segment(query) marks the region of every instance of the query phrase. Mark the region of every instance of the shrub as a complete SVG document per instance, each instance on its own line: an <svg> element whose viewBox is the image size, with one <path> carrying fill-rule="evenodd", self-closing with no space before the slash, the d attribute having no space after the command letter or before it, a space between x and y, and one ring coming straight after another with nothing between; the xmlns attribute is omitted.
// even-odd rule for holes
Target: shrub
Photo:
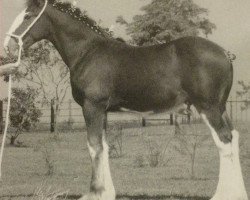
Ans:
<svg viewBox="0 0 250 200"><path fill-rule="evenodd" d="M118 125L114 125L112 128L107 131L107 134L109 138L109 154L110 158L117 158L122 157L123 153L123 130L122 126Z"/></svg>
<svg viewBox="0 0 250 200"><path fill-rule="evenodd" d="M140 154L136 155L136 156L134 160L134 164L136 168L137 167L141 168L145 166L145 160L144 155Z"/></svg>
<svg viewBox="0 0 250 200"><path fill-rule="evenodd" d="M38 109L36 104L37 92L36 90L29 87L25 89L17 88L13 88L12 91L11 105L10 112L10 121L11 125L14 129L14 133L11 134L10 139L10 144L14 146L15 142L19 135L25 131L28 131L38 123L40 118L42 114L40 110Z"/></svg>
<svg viewBox="0 0 250 200"><path fill-rule="evenodd" d="M166 166L169 162L171 159L169 156L166 160L166 157L165 159L166 153L173 139L173 137L167 138L165 142L162 144L164 144L163 146L159 144L159 143L155 141L150 137L145 136L145 135L142 130L141 134L143 143L145 148L146 148L147 156L146 156L148 163L150 167L157 167L161 165L162 165Z"/></svg>
<svg viewBox="0 0 250 200"><path fill-rule="evenodd" d="M59 123L59 122L57 123L58 129L60 132L64 132L73 131L74 127L74 119L70 118L72 119L64 120L64 121Z"/></svg>
<svg viewBox="0 0 250 200"><path fill-rule="evenodd" d="M55 162L56 164L55 155L55 145L57 145L60 140L58 134L52 134L52 135L45 139L39 141L35 148L34 147L34 151L37 151L41 153L44 161L44 165L46 170L46 173L44 173L48 176L52 176L54 174L55 170Z"/></svg>
<svg viewBox="0 0 250 200"><path fill-rule="evenodd" d="M198 130L198 129L197 125L193 124L194 125L188 125L188 132L190 132L193 134L187 134L187 130L183 129L178 125L178 131L175 132L175 139L177 142L173 147L175 148L174 149L182 155L187 157L189 159L190 163L190 168L189 170L190 178L193 179L195 178L195 168L197 152L200 147L208 140L209 137L210 139L210 135L204 135L203 130Z"/></svg>
<svg viewBox="0 0 250 200"><path fill-rule="evenodd" d="M159 150L157 148L155 151L151 151L153 152L149 154L148 158L150 167L157 167L159 165L160 161L160 156L161 154Z"/></svg>

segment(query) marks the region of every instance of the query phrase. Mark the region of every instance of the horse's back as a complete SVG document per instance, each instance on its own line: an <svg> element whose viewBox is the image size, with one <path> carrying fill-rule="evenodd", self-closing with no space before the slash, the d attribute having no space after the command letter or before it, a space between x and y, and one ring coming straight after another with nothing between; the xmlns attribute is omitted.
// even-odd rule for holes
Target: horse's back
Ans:
<svg viewBox="0 0 250 200"><path fill-rule="evenodd" d="M197 37L183 37L185 38L178 39L166 44L152 46L148 47L134 48L132 55L128 56L126 62L119 66L123 76L127 76L127 81L123 82L120 78L118 82L122 83L126 85L126 89L121 91L122 92L127 90L132 91L136 89L135 93L144 93L141 95L153 102L157 99L167 102L168 100L174 102L180 95L190 100L195 102L199 99L213 103L216 101L221 104L226 100L232 84L232 65L225 54L225 50L216 44L203 38ZM127 96L126 92L122 95ZM120 84L118 88L122 88ZM180 98L184 100L185 98Z"/></svg>
<svg viewBox="0 0 250 200"><path fill-rule="evenodd" d="M230 63L226 57L223 49L217 45L205 39L197 37L185 37L166 44L143 47L135 47L114 41L106 40L100 41L100 45L94 52L95 54L91 55L85 60L90 60L86 66L84 66L83 74L76 74L81 77L82 91L85 97L99 101L105 101L109 100L110 105L116 108L123 107L140 111L168 109L178 104L184 103L188 100L194 102L198 99L204 99L204 101L214 100L221 101L221 90L226 91L226 88L231 88L231 74Z"/></svg>

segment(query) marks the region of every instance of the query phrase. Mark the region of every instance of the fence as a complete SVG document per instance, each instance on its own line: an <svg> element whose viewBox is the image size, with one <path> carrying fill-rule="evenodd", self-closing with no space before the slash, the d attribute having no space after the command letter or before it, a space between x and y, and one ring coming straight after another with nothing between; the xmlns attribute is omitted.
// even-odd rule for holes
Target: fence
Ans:
<svg viewBox="0 0 250 200"><path fill-rule="evenodd" d="M250 100L246 99L244 100L241 98L237 99L239 98L234 99L233 101L232 97L227 103L227 110L230 117L234 122L234 123L241 122L249 122L250 118L250 109L249 104L250 106Z"/></svg>
<svg viewBox="0 0 250 200"><path fill-rule="evenodd" d="M55 103L52 99L50 105L38 105L38 106L42 113L40 120L36 127L33 131L49 131L53 132L56 126L60 130L75 130L85 128L85 124L83 116L81 107L72 100L67 101L62 103L60 107L59 114L55 120ZM192 115L166 114L152 115L145 117L139 115L128 113L108 113L108 124L110 125L119 124L125 127L142 127L147 126L162 125L166 124L173 125L176 120L180 123L198 123L202 121L199 115L196 110L192 108ZM234 123L249 122L250 109L245 106L250 103L250 100L236 99L230 99L227 103L227 110L230 116ZM0 101L0 133L2 133L5 119L6 109L6 103Z"/></svg>

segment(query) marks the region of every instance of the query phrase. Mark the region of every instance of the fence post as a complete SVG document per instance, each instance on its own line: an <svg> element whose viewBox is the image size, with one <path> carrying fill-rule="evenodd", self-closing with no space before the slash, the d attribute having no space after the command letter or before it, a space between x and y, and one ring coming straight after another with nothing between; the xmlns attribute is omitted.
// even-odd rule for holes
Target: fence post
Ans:
<svg viewBox="0 0 250 200"><path fill-rule="evenodd" d="M55 129L55 118L54 103L55 103L53 98L51 101L51 116L50 131L52 133L54 133Z"/></svg>
<svg viewBox="0 0 250 200"><path fill-rule="evenodd" d="M175 135L181 134L180 133L181 130L178 122L178 116L176 113L175 116L172 117L176 118L174 120L174 127ZM182 119L183 121L183 116Z"/></svg>
<svg viewBox="0 0 250 200"><path fill-rule="evenodd" d="M0 100L0 134L4 133L3 132L3 102L4 101Z"/></svg>
<svg viewBox="0 0 250 200"><path fill-rule="evenodd" d="M233 122L233 104L231 103L233 103L232 99L232 95L231 97L230 104L230 117Z"/></svg>
<svg viewBox="0 0 250 200"><path fill-rule="evenodd" d="M246 108L245 113L246 111L246 117L245 122L248 122L248 100L246 96L245 105L246 103Z"/></svg>
<svg viewBox="0 0 250 200"><path fill-rule="evenodd" d="M142 119L142 127L146 127L146 120L143 116Z"/></svg>
<svg viewBox="0 0 250 200"><path fill-rule="evenodd" d="M69 122L71 122L72 118L72 101L73 100L69 99Z"/></svg>
<svg viewBox="0 0 250 200"><path fill-rule="evenodd" d="M170 116L170 125L174 125L173 113L171 113Z"/></svg>
<svg viewBox="0 0 250 200"><path fill-rule="evenodd" d="M241 95L241 98L240 103L241 101L240 107L242 108L244 106L243 97ZM240 109L241 117L240 121L242 122L243 120L243 111L244 110Z"/></svg>
<svg viewBox="0 0 250 200"><path fill-rule="evenodd" d="M190 124L191 122L191 106L192 105L188 104L187 111L187 123Z"/></svg>
<svg viewBox="0 0 250 200"><path fill-rule="evenodd" d="M107 132L108 126L108 115L109 114L105 113L105 117L103 121L103 131L104 129L106 133Z"/></svg>
<svg viewBox="0 0 250 200"><path fill-rule="evenodd" d="M235 107L235 122L237 125L238 117L238 98L236 94Z"/></svg>
<svg viewBox="0 0 250 200"><path fill-rule="evenodd" d="M68 104L69 111L68 126L71 131L72 129L73 124L72 111L72 101L70 98Z"/></svg>

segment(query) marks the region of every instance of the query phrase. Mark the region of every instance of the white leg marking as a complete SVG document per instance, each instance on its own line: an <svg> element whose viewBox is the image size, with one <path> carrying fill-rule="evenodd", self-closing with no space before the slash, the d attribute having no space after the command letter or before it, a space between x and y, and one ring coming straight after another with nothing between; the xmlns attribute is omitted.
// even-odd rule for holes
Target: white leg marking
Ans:
<svg viewBox="0 0 250 200"><path fill-rule="evenodd" d="M95 158L96 156L96 152L90 145L88 141L87 144L89 150L90 156L92 160L92 162Z"/></svg>
<svg viewBox="0 0 250 200"><path fill-rule="evenodd" d="M239 133L235 130L232 131L233 138L231 143L225 144L221 142L214 128L210 124L205 114L201 114L203 119L210 129L214 140L219 150L220 160L220 169L219 180L216 192L212 200L248 200L248 199L243 179L242 173L239 156Z"/></svg>
<svg viewBox="0 0 250 200"><path fill-rule="evenodd" d="M109 149L108 144L107 144L103 132L102 146L103 144L103 150L99 156L100 156L100 160L99 161L98 166L93 166L93 168L97 170L96 173L96 177L99 185L102 186L103 186L104 190L101 194L92 194L91 193L92 197L89 197L88 195L82 198L83 200L87 200L90 198L92 198L94 200L98 199L99 200L115 200L115 190L112 179L110 171L109 160ZM92 160L92 164L95 165L95 159L97 155L97 152L87 143L90 154Z"/></svg>
<svg viewBox="0 0 250 200"><path fill-rule="evenodd" d="M201 116L205 123L209 128L211 132L213 138L216 145L219 149L220 153L225 153L223 154L231 155L232 153L231 148L231 144L229 143L230 144L225 144L222 142L221 141L217 133L213 127L212 127L207 118L205 114L201 114Z"/></svg>
<svg viewBox="0 0 250 200"><path fill-rule="evenodd" d="M104 176L104 181L105 191L101 196L102 198L100 199L104 200L108 199L113 200L115 199L115 190L112 179L110 170L109 161L109 148L107 143L106 142L105 137L103 137L103 154L102 161L103 167L102 165Z"/></svg>
<svg viewBox="0 0 250 200"><path fill-rule="evenodd" d="M8 29L8 33L14 33L21 24L23 23L25 15L27 14L26 11L26 9L24 10L16 17L9 30ZM7 51L8 48L8 45L11 38L9 35L5 37L4 43L4 47Z"/></svg>

